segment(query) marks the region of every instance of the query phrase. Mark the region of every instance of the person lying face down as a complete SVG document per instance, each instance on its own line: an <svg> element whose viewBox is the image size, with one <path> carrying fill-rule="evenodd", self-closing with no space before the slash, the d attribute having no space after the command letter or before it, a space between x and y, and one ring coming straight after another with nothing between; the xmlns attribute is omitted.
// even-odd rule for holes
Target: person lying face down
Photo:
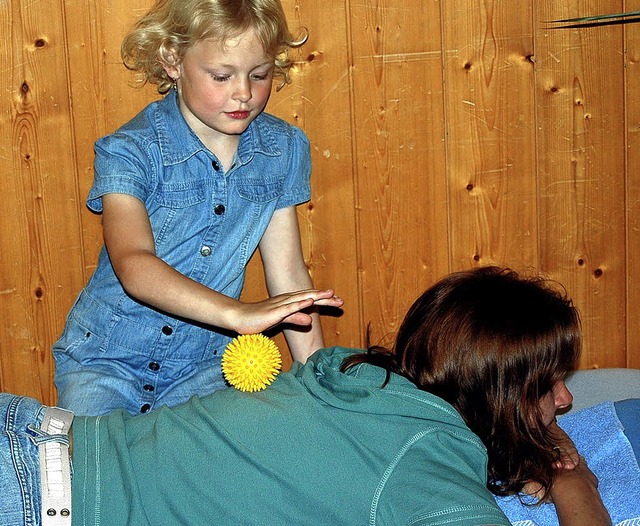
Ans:
<svg viewBox="0 0 640 526"><path fill-rule="evenodd" d="M102 417L76 417L71 428L73 474L71 502L48 508L49 494L42 495L41 482L49 476L40 472L37 443L48 440L66 442L67 436L48 437L40 428L51 410L30 398L0 394L0 411L6 424L0 437L0 515L12 525L41 524L42 517L54 516L62 521L56 524L147 525L255 524L510 525L492 495L520 491L529 480L539 483L543 495L551 494L555 475L551 465L561 460L555 448L562 442L546 417L544 400L574 367L579 354L580 338L578 314L570 301L542 280L523 278L510 271L493 267L448 275L424 293L409 310L391 352L374 346L366 351L335 347L318 351L303 365L297 362L264 391L248 393L230 389L135 417L121 410Z"/></svg>
<svg viewBox="0 0 640 526"><path fill-rule="evenodd" d="M573 398L564 382L577 365L581 349L581 335L579 313L560 285L538 276L525 278L508 269L486 267L446 276L414 302L401 324L392 354L373 347L366 353L346 358L343 370L361 363L372 363L409 379L420 389L434 394L450 403L488 449L488 488L498 497L521 494L535 496L539 502L554 502L560 526L605 525L611 522L597 489L597 480L566 434L556 423L556 412L571 405Z"/></svg>

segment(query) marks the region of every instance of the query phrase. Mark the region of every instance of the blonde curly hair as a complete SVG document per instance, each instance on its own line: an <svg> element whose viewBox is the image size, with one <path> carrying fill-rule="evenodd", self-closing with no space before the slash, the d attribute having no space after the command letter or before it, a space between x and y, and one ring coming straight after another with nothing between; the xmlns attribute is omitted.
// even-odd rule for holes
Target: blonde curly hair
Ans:
<svg viewBox="0 0 640 526"><path fill-rule="evenodd" d="M281 80L278 90L290 82L289 71L293 63L288 54L289 49L298 47L305 43L308 37L307 31L303 28L301 37L295 39L289 30L280 0L157 0L154 6L141 18L124 38L121 48L121 54L124 65L129 69L139 73L140 84L157 84L157 91L162 94L168 92L173 85L173 81L165 71L163 65L176 65L181 62L187 50L200 41L210 38L222 42L235 37L250 29L254 29L265 51L275 56L275 68L274 77Z"/></svg>

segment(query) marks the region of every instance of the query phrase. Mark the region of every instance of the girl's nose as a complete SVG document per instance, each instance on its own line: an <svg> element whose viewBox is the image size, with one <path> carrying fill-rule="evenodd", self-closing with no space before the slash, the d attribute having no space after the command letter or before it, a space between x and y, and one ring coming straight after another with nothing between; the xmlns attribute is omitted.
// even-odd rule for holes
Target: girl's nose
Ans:
<svg viewBox="0 0 640 526"><path fill-rule="evenodd" d="M250 80L246 79L240 79L237 83L233 94L233 98L238 101L245 103L249 101L252 97Z"/></svg>
<svg viewBox="0 0 640 526"><path fill-rule="evenodd" d="M559 381L554 385L553 390L555 406L558 410L566 407L570 405L573 401L573 396L567 387L564 381Z"/></svg>

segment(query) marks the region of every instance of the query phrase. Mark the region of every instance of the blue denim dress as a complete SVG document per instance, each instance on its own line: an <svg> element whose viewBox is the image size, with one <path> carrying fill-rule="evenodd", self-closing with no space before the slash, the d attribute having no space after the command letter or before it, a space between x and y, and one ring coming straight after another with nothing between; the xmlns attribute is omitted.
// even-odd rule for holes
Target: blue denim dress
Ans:
<svg viewBox="0 0 640 526"><path fill-rule="evenodd" d="M187 125L178 108L176 95L173 91L163 99L151 104L132 120L114 133L96 142L95 177L87 202L91 211L102 212L102 195L110 193L129 194L141 200L147 208L159 257L183 274L227 296L239 298L244 282L246 265L259 244L275 210L296 205L309 200L311 163L308 140L302 131L275 117L264 113L258 116L241 136L233 166L225 173L220 162L200 141ZM121 407L134 414L148 411L159 405L177 405L195 394L204 395L226 386L220 368L221 355L233 334L223 334L214 328L194 324L148 307L127 295L118 280L103 246L95 272L70 311L64 332L53 348L56 365L55 381L58 392L58 405L80 415L101 415Z"/></svg>

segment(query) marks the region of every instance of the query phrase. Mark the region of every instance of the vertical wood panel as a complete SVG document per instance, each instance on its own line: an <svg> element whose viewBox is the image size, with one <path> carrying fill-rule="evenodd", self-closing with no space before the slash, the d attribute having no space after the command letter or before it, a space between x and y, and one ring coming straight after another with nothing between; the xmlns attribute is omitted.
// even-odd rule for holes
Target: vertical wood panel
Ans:
<svg viewBox="0 0 640 526"><path fill-rule="evenodd" d="M582 313L585 341L581 365L585 367L625 366L625 262L624 165L624 94L622 25L589 28L542 30L538 33L536 60L539 99L538 108L539 134L540 214L542 269L564 283ZM565 18L601 12L600 2L569 1L563 5L550 1L539 3L538 20ZM622 2L610 2L606 8L611 12L622 11Z"/></svg>
<svg viewBox="0 0 640 526"><path fill-rule="evenodd" d="M69 117L70 113L63 17L59 4L39 1L27 3L10 2L2 17L9 25L2 28L12 35L2 48L3 94L11 100L3 102L2 155L6 169L0 185L3 202L0 235L3 260L0 311L2 321L0 368L0 389L38 396L47 402L55 399L50 375L52 368L51 343L60 330L69 304L66 300L69 291L76 291L82 281L82 273L78 222L79 208L76 188L73 140Z"/></svg>
<svg viewBox="0 0 640 526"><path fill-rule="evenodd" d="M326 315L322 319L326 345L361 345L363 341L363 329L359 321L354 200L350 87L347 48L348 22L344 2L301 2L293 13L290 7L294 2L286 1L290 23L309 28L310 37L301 54L299 67L296 68L294 81L298 85L297 102L286 98L274 102L274 111L283 116L290 115L307 133L311 144L313 167L311 204L302 206L301 229L305 252L315 286L322 288L332 287L346 301L342 316Z"/></svg>
<svg viewBox="0 0 640 526"><path fill-rule="evenodd" d="M626 211L627 275L626 330L627 335L626 350L626 367L640 368L640 200L640 24L631 24L624 27L625 35L625 70L626 74L624 106L626 110L625 138L626 142ZM625 11L640 11L640 0L625 1ZM621 364L624 357L620 355L619 359Z"/></svg>
<svg viewBox="0 0 640 526"><path fill-rule="evenodd" d="M358 318L358 298L354 224L352 161L348 63L345 51L347 43L346 15L344 5L283 0L291 31L295 34L306 27L310 38L302 47L291 52L296 62L291 72L292 84L273 94L267 107L267 111L282 118L304 130L309 138L312 152L312 201L298 207L305 258L316 288L333 288L345 301L345 308L341 314L335 311L323 313L322 322L326 345L346 345L357 346L362 344L362 330ZM250 301L264 298L267 294L259 254L255 255L249 267L243 298ZM285 369L291 364L284 339L278 334L276 341L283 353L283 365Z"/></svg>
<svg viewBox="0 0 640 526"><path fill-rule="evenodd" d="M458 269L480 264L505 264L517 268L537 266L537 225L534 97L533 82L533 42L530 0L478 0L465 3L445 2L445 21L444 28L446 57L445 72L446 77L447 165L450 188L450 226L452 234L451 254L454 268Z"/></svg>
<svg viewBox="0 0 640 526"><path fill-rule="evenodd" d="M159 98L154 86L133 87L134 77L122 64L120 56L120 45L123 38L137 17L144 13L150 4L150 0L132 0L119 4L112 2L87 2L83 0L64 1L68 40L68 59L70 64L69 75L73 105L72 124L74 131L76 162L78 169L78 192L81 199L80 205L84 259L85 263L84 282L88 280L96 265L99 248L102 244L102 230L99 216L90 212L84 203L93 181L94 142L98 138L112 132L131 118L150 102Z"/></svg>
<svg viewBox="0 0 640 526"><path fill-rule="evenodd" d="M405 0L393 2L360 2L351 4L355 149L357 157L356 194L358 249L362 321L372 324L372 343L389 343L410 304L434 278L448 272L443 102L442 98L442 48L440 40L440 2L432 0Z"/></svg>

